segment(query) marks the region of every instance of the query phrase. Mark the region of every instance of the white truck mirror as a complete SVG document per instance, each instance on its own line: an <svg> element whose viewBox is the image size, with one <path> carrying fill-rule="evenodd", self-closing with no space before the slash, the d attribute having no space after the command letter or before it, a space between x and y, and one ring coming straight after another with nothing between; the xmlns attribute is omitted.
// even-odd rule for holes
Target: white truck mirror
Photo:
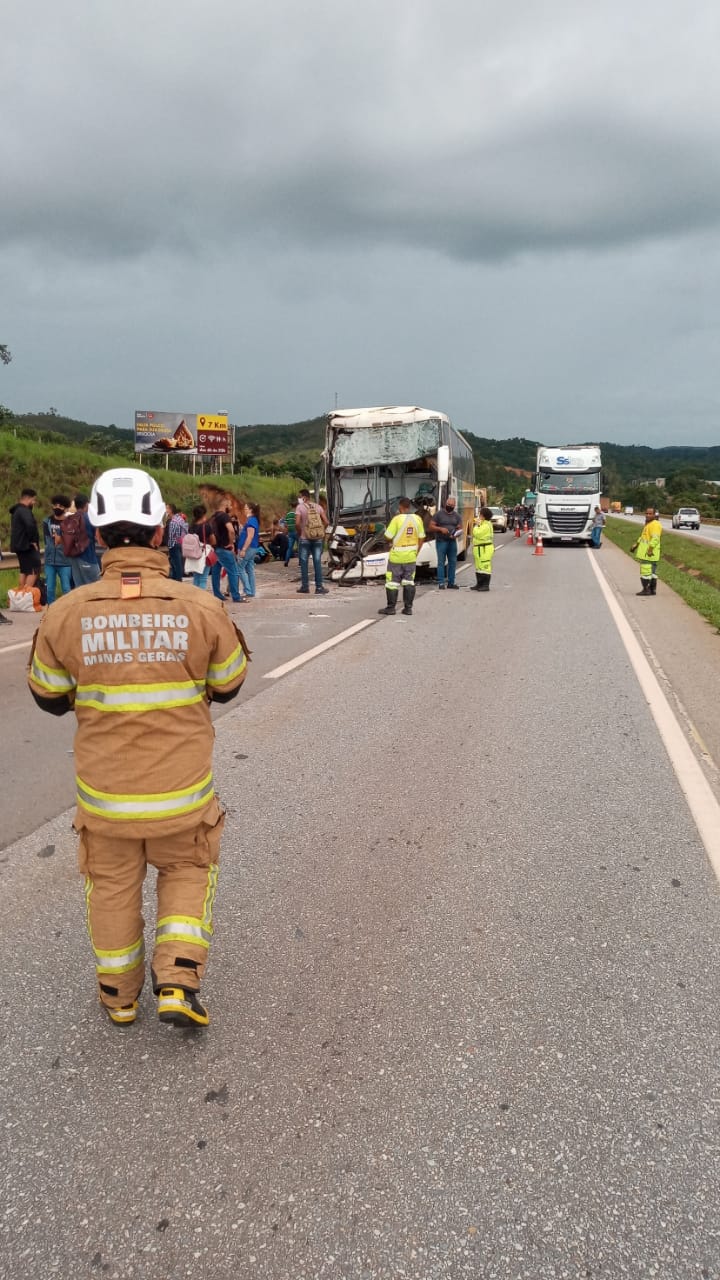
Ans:
<svg viewBox="0 0 720 1280"><path fill-rule="evenodd" d="M437 460L438 482L443 485L448 481L450 469L450 450L448 445L441 445L438 449Z"/></svg>

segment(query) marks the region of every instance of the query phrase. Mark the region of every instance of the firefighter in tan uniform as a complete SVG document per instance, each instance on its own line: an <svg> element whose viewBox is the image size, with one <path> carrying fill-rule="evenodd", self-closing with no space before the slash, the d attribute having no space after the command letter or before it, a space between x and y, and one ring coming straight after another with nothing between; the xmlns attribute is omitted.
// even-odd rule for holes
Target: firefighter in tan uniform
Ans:
<svg viewBox="0 0 720 1280"><path fill-rule="evenodd" d="M165 507L157 482L140 469L120 468L104 472L93 487L88 513L106 545L101 579L63 596L44 617L35 638L29 666L29 687L40 708L58 716L74 709L77 719L75 754L80 871L85 877L88 929L94 953L101 1001L115 1024L133 1023L144 978L142 887L148 863L157 868L157 924L152 972L160 1019L184 1026L205 1026L210 1021L198 995L210 946L223 813L215 796L212 771L213 730L208 702L229 700L236 695L246 675L247 651L243 637L212 595L169 579L167 558L157 550Z"/></svg>

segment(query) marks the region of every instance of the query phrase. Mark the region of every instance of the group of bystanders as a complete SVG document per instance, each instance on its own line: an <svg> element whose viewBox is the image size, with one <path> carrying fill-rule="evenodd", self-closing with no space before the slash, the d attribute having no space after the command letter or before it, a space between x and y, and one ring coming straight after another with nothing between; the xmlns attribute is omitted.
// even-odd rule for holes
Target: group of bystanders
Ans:
<svg viewBox="0 0 720 1280"><path fill-rule="evenodd" d="M209 580L215 597L243 604L256 596L255 562L262 553L260 534L260 508L256 503L243 504L239 519L228 503L209 515L205 504L193 506L191 523L175 504L167 503L162 539L169 561L169 577L176 582L191 574L193 585L205 590ZM19 570L18 591L32 591L39 582L44 563L48 605L54 603L59 592L64 595L77 586L96 581L100 575L100 549L87 510L88 498L80 493L72 500L60 492L51 497L51 509L40 530L33 510L37 502L37 491L27 487L11 510L10 550L17 555ZM274 523L270 551L288 566L297 545L300 571L299 593L309 593L309 565L312 558L316 594L325 594L321 558L328 521L323 506L311 500L309 490L303 490L283 519ZM0 626L11 622L0 612Z"/></svg>
<svg viewBox="0 0 720 1280"><path fill-rule="evenodd" d="M30 487L23 489L19 501L11 507L10 551L17 556L19 573L18 592L32 592L38 587L44 562L47 604L53 604L56 598L59 584L62 594L68 594L73 588L96 581L100 575L100 565L94 530L88 515L88 497L78 493L73 500L60 492L51 497L51 511L42 522L41 532L34 513L37 497L37 491ZM0 613L0 624L9 624L10 620ZM44 551L41 556L41 539Z"/></svg>
<svg viewBox="0 0 720 1280"><path fill-rule="evenodd" d="M185 573L192 574L193 585L205 590L210 578L213 594L219 599L225 599L221 576L226 575L229 598L236 603L244 603L256 595L255 563L260 550L260 509L257 504L247 503L241 509L243 524L227 504L209 516L204 503L193 507L191 525L183 518L181 531L177 521L177 513L171 508L168 512L168 545L171 557L171 576L181 580ZM172 572L172 548L176 539L180 549L180 573Z"/></svg>

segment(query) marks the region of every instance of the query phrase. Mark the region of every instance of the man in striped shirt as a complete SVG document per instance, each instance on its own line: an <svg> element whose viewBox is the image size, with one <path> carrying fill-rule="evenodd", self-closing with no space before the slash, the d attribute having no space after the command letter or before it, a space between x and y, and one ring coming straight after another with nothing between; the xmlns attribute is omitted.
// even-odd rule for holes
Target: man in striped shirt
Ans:
<svg viewBox="0 0 720 1280"><path fill-rule="evenodd" d="M176 581L183 582L184 566L182 551L182 539L188 531L188 523L184 516L174 504L166 504L166 510L169 518L166 527L166 535L170 566L170 578Z"/></svg>

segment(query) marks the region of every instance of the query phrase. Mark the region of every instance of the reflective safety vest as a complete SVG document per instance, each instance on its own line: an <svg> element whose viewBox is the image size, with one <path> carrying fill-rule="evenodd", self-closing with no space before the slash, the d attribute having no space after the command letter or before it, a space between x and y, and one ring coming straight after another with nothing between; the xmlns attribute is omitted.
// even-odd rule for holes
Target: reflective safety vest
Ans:
<svg viewBox="0 0 720 1280"><path fill-rule="evenodd" d="M423 523L419 516L409 513L404 515L398 514L392 518L385 531L385 537L392 542L389 557L390 563L413 563L417 558L420 542L425 539L425 531Z"/></svg>
<svg viewBox="0 0 720 1280"><path fill-rule="evenodd" d="M473 527L473 555L476 572L487 573L492 573L492 560L494 553L494 529L492 523L487 520L481 520Z"/></svg>
<svg viewBox="0 0 720 1280"><path fill-rule="evenodd" d="M131 836L170 834L196 825L216 808L212 770L213 727L208 706L214 692L227 695L238 690L246 675L247 649L243 638L215 597L190 585L169 580L167 556L149 549L130 547L105 552L102 579L59 598L47 612L34 639L28 673L29 687L41 706L64 697L78 717L74 748L77 795L76 826Z"/></svg>
<svg viewBox="0 0 720 1280"><path fill-rule="evenodd" d="M658 562L660 558L662 526L658 520L654 519L645 524L636 548L635 556L638 561Z"/></svg>

